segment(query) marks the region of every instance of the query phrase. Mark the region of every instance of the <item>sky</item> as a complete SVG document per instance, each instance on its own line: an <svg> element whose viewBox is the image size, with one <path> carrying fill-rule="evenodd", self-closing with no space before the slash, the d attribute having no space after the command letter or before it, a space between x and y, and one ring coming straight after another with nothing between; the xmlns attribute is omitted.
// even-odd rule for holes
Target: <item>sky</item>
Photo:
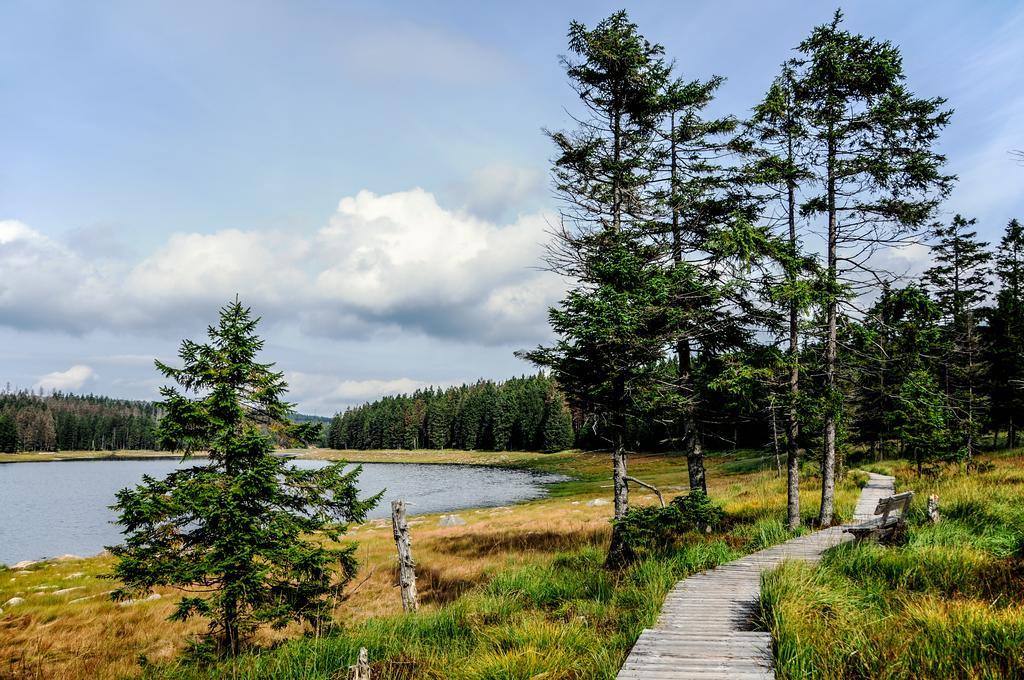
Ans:
<svg viewBox="0 0 1024 680"><path fill-rule="evenodd" d="M570 20L592 24L624 5L604 2L347 2L287 1L66 2L6 0L0 4L0 335L0 384L153 400L161 383L152 359L174 361L181 338L201 339L220 306L237 295L263 319L264 356L285 373L300 411L324 416L369 399L428 385L510 377L534 370L512 354L550 339L545 312L563 291L563 282L539 268L549 227L558 214L547 176L553 151L542 130L570 127L574 99L559 61ZM995 242L1010 217L1024 218L1024 169L1008 152L1024 145L1024 6L1012 1L859 1L843 5L848 29L893 41L902 48L909 88L920 96L946 96L955 114L939 145L960 181L942 210L977 218L980 235ZM715 1L627 2L628 13L650 40L663 44L684 78L726 77L713 111L744 116L757 101L795 45L838 7L826 2ZM892 254L912 274L927 266L926 249Z"/></svg>

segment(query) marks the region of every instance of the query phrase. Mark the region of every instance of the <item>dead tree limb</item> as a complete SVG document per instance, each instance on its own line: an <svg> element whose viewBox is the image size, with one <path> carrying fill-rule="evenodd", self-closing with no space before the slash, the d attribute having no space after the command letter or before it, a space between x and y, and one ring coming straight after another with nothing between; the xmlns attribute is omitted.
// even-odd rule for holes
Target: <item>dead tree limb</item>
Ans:
<svg viewBox="0 0 1024 680"><path fill-rule="evenodd" d="M625 476L625 481L634 483L651 490L656 494L660 502L662 508L666 507L662 493L654 486L630 476Z"/></svg>

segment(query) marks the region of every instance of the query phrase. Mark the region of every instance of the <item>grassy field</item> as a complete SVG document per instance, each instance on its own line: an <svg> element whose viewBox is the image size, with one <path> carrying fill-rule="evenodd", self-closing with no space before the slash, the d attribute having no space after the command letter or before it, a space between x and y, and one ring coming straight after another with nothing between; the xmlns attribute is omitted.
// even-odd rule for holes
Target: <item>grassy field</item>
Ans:
<svg viewBox="0 0 1024 680"><path fill-rule="evenodd" d="M46 462L76 460L121 459L129 460L134 459L161 458L169 458L176 459L180 457L165 451L141 450L120 450L116 451L81 451L37 452L0 453L0 463Z"/></svg>
<svg viewBox="0 0 1024 680"><path fill-rule="evenodd" d="M956 467L947 467L938 478L917 478L911 465L891 462L867 467L878 472L897 475L897 490L916 491L906 545L891 548L870 544L843 546L827 554L818 569L793 562L764 577L763 602L768 626L776 642L778 678L1024 678L1024 458L1016 455L985 458L984 472L966 475ZM930 493L939 495L942 521L930 526L925 516L925 500Z"/></svg>
<svg viewBox="0 0 1024 680"><path fill-rule="evenodd" d="M558 454L446 452L312 452L312 456L372 462L443 462L498 465L570 474L574 480L553 485L550 498L514 506L464 511L465 526L440 527L436 515L411 518L423 611L410 617L402 614L396 583L394 550L389 522L381 519L352 529L349 536L358 543L362 570L337 611L338 628L316 634L294 628L260 637L261 649L233 662L206 669L177 661L188 634L200 629L198 622L186 625L166 621L177 595L171 590L159 591L161 598L120 607L106 599L114 584L100 577L110 569L109 557L37 564L22 570L0 571L0 604L15 596L26 600L0 614L0 678L113 678L140 675L180 678L339 678L361 645L369 648L376 678L548 678L611 678L639 631L651 623L666 591L677 578L789 537L781 523L785 506L784 484L761 458L722 454L709 460L710 493L729 513L727 530L714 536L694 536L669 559L642 562L617 577L600 568L608 536L611 505L589 506L590 499L612 497L606 455L573 452ZM668 455L646 455L632 457L630 473L673 495L682 491L686 483L685 458ZM840 514L849 516L859 489L851 478L843 484L838 497ZM808 479L802 499L808 517L812 516L820 490ZM653 494L633 493L633 503L655 503Z"/></svg>
<svg viewBox="0 0 1024 680"><path fill-rule="evenodd" d="M491 465L509 467L527 467L547 459L558 460L561 454L546 454L534 452L501 452L445 450L398 450L346 451L312 448L308 449L285 449L280 453L303 458L325 460L344 460L361 463L421 463ZM144 450L84 451L37 452L0 453L0 463L44 462L82 460L180 459L179 455L166 451ZM198 453L199 458L206 454Z"/></svg>

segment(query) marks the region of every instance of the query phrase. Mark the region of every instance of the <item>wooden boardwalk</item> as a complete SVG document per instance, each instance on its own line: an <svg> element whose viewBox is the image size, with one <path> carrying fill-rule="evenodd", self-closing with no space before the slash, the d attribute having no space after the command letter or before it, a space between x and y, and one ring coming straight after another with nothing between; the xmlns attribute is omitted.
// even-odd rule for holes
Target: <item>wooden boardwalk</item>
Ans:
<svg viewBox="0 0 1024 680"><path fill-rule="evenodd" d="M772 569L788 558L817 561L825 550L850 539L838 526L797 538L681 580L667 596L656 628L643 630L617 677L621 680L749 680L774 679L774 673L770 633L753 630L759 605L761 572ZM871 519L878 500L893 494L893 477L869 473L871 478L859 497L854 517L857 522Z"/></svg>

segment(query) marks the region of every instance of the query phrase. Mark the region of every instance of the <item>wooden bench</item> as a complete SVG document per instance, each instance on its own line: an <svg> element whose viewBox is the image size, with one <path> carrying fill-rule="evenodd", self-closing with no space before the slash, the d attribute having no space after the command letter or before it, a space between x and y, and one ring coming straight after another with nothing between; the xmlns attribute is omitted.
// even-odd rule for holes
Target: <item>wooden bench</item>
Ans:
<svg viewBox="0 0 1024 680"><path fill-rule="evenodd" d="M846 528L844 532L852 534L858 541L870 539L882 539L891 535L906 523L906 513L914 495L914 491L908 491L885 498L880 499L873 513L879 517L858 525Z"/></svg>

